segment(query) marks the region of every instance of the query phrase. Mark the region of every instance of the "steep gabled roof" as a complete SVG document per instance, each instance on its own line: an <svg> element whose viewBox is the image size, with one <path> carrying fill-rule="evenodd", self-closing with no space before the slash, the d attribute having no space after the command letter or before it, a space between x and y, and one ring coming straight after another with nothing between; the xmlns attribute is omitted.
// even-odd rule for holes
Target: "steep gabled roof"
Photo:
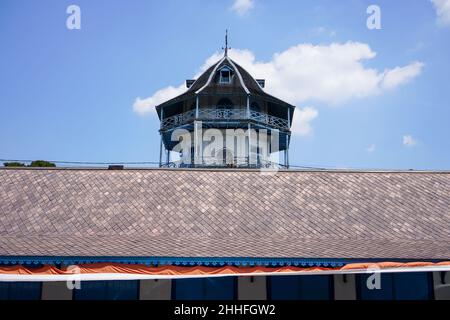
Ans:
<svg viewBox="0 0 450 320"><path fill-rule="evenodd" d="M319 172L285 171L272 176L261 175L259 171L243 170L129 170L117 171L77 169L0 169L0 256L36 256L203 257L207 257L317 259L357 259L364 261L371 259L448 260L450 255L450 173L368 172Z"/></svg>
<svg viewBox="0 0 450 320"><path fill-rule="evenodd" d="M228 56L225 56L202 73L187 91L180 95L163 103L156 107L159 114L159 112L161 107L167 105L203 94L237 94L250 95L268 100L275 103L287 106L294 109L296 107L266 93L251 75L242 67L235 62ZM221 85L214 81L217 71L221 69L224 66L229 66L235 73L235 78L232 85Z"/></svg>

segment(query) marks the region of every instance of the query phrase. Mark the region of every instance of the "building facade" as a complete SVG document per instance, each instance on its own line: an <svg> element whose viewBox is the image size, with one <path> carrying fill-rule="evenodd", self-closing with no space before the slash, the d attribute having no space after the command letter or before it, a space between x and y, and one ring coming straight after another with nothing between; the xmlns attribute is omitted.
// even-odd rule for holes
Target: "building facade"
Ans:
<svg viewBox="0 0 450 320"><path fill-rule="evenodd" d="M380 290L368 290L366 283L370 275L363 274L351 275L318 275L286 276L253 276L188 279L123 280L119 281L86 281L82 282L79 289L70 290L65 281L39 282L0 282L0 300L450 300L450 279L448 273L434 272L423 272L401 273L382 273Z"/></svg>
<svg viewBox="0 0 450 320"><path fill-rule="evenodd" d="M254 79L248 72L228 57L226 45L224 56L196 79L186 81L187 92L156 107L160 122L161 143L159 169L130 169L24 168L0 168L0 300L60 299L65 300L135 300L139 299L214 300L413 300L450 299L450 172L334 171L309 171L289 170L289 149L292 121L295 107L264 92L265 80ZM274 160L274 155L281 153L284 161ZM261 168L276 168L269 173Z"/></svg>
<svg viewBox="0 0 450 320"><path fill-rule="evenodd" d="M274 175L262 175L258 169L136 169L116 170L94 169L21 169L1 168L0 177L0 299L321 299L448 299L450 290L449 276L450 174L443 172L372 172L283 170Z"/></svg>

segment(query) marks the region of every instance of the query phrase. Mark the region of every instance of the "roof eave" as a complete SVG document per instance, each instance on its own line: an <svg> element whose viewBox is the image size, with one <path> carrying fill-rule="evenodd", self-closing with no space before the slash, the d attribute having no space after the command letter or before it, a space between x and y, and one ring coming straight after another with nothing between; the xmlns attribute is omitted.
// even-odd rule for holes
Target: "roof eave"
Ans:
<svg viewBox="0 0 450 320"><path fill-rule="evenodd" d="M124 256L0 256L0 265L57 265L61 264L66 265L91 264L98 263L118 263L131 264L154 265L196 266L291 266L314 267L341 267L347 264L358 263L366 263L397 262L401 263L408 262L424 262L437 263L449 260L447 259L409 259L387 258L306 258L272 257L175 257L177 256L170 257L152 256L148 257Z"/></svg>

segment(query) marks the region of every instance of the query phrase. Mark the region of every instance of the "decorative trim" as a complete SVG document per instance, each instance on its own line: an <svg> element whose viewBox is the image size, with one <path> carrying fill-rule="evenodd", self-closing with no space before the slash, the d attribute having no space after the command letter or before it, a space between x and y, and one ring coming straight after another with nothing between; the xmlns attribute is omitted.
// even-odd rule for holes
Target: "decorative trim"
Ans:
<svg viewBox="0 0 450 320"><path fill-rule="evenodd" d="M225 60L226 57L223 57L216 65L210 74L208 80L205 85L195 92L195 94L199 94L205 88L209 85L213 77L221 63Z"/></svg>
<svg viewBox="0 0 450 320"><path fill-rule="evenodd" d="M250 93L250 92L245 84L241 75L238 69L235 65L232 60L227 57L227 59L234 69L237 74L240 81L247 95L251 94Z"/></svg>
<svg viewBox="0 0 450 320"><path fill-rule="evenodd" d="M164 265L187 266L209 266L213 267L224 266L261 266L272 267L283 266L306 267L341 267L347 264L354 263L372 263L388 261L395 262L407 262L411 259L319 259L297 258L262 258L240 257L129 257L107 256L0 256L0 264L7 265L57 265L61 264L68 265L102 263L139 264L146 265ZM425 260L429 262L439 262L439 260L434 261L430 260Z"/></svg>

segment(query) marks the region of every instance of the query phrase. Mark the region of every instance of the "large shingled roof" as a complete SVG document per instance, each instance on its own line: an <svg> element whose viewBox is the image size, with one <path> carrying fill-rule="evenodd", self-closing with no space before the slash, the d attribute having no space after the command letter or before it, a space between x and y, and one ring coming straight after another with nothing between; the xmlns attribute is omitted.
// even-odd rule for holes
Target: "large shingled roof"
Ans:
<svg viewBox="0 0 450 320"><path fill-rule="evenodd" d="M0 256L127 256L208 257L259 257L366 259L446 259L450 257L450 173L378 172L322 172L284 171L272 176L261 175L259 171L234 170L123 170L119 171L76 169L0 169Z"/></svg>

